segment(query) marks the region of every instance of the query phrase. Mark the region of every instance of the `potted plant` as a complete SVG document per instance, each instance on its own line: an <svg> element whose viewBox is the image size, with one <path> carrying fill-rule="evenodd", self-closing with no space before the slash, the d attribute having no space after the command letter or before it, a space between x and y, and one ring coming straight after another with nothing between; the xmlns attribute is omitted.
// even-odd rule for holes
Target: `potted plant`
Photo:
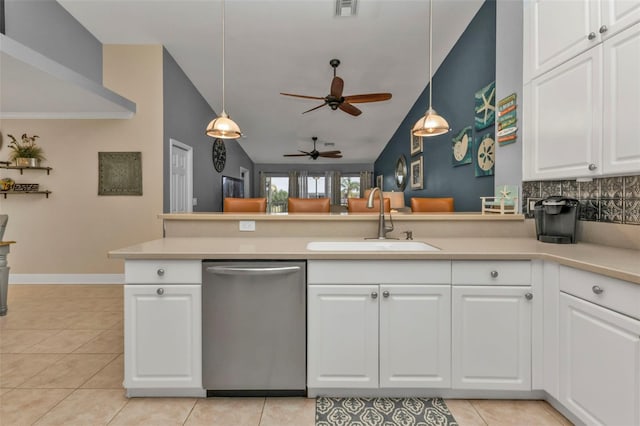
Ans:
<svg viewBox="0 0 640 426"><path fill-rule="evenodd" d="M35 143L36 139L40 137L36 135L28 136L26 133L21 135L21 141L18 141L13 135L9 134L7 135L11 140L8 146L12 151L10 154L10 161L15 161L16 167L38 167L40 162L45 159L42 148Z"/></svg>

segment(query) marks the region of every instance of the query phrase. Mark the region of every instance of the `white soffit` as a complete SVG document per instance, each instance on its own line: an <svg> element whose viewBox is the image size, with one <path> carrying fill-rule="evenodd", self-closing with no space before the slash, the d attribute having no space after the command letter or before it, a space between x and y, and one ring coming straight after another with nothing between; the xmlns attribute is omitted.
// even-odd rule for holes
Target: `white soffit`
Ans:
<svg viewBox="0 0 640 426"><path fill-rule="evenodd" d="M9 119L113 119L132 118L136 111L136 104L86 77L60 64L0 33L0 118Z"/></svg>

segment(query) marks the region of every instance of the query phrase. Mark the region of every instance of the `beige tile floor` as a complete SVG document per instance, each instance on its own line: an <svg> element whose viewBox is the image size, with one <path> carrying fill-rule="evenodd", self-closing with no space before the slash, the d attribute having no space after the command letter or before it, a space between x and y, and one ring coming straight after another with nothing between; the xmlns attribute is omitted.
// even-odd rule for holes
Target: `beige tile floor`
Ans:
<svg viewBox="0 0 640 426"><path fill-rule="evenodd" d="M123 388L123 287L119 285L10 285L9 290L9 315L0 318L0 425L154 425L279 426L314 426L315 400L303 398L142 398L126 399ZM460 425L567 425L571 424L548 404L542 401L446 400L447 404Z"/></svg>

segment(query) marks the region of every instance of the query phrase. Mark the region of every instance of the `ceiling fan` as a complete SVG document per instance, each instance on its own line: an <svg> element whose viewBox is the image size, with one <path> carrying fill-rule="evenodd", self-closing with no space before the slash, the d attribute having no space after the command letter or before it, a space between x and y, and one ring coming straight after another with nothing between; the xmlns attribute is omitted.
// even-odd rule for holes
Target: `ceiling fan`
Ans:
<svg viewBox="0 0 640 426"><path fill-rule="evenodd" d="M343 96L344 80L336 76L336 69L340 64L340 60L336 59L331 59L330 64L333 68L333 72L334 76L331 83L330 94L325 97L318 97L294 94L286 93L279 93L283 95L307 99L321 100L325 102L318 106L303 112L304 114L327 105L333 110L339 109L353 116L358 116L363 112L352 104L354 103L362 103L384 101L392 98L392 93L375 93Z"/></svg>
<svg viewBox="0 0 640 426"><path fill-rule="evenodd" d="M317 137L313 136L312 138L314 146L312 151L308 152L299 150L300 154L286 154L282 156L287 157L299 157L308 156L312 159L315 160L320 157L329 158L342 158L341 151L337 150L319 152L316 148Z"/></svg>

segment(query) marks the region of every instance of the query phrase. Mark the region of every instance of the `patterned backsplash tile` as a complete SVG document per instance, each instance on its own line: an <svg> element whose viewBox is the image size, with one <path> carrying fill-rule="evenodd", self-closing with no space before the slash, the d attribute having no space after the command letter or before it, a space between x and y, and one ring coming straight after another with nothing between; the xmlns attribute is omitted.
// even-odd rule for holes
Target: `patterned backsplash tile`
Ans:
<svg viewBox="0 0 640 426"><path fill-rule="evenodd" d="M640 225L640 175L632 176L598 178L587 182L579 182L575 180L549 181L525 181L522 185L523 212L529 216L527 208L529 199L539 199L557 195L578 199L581 205L580 220L630 224Z"/></svg>

